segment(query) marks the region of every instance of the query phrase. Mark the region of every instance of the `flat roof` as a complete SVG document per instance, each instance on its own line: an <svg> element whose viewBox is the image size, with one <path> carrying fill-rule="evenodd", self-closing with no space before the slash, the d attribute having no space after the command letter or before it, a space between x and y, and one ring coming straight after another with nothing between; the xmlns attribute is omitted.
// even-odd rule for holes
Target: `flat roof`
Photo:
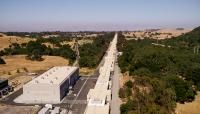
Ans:
<svg viewBox="0 0 200 114"><path fill-rule="evenodd" d="M99 76L98 78L95 86L94 89L90 89L88 94L87 97L88 103L84 114L109 114L109 102L111 98L111 92L110 88L108 88L110 84L110 75L114 68L114 64L116 51L117 35L116 34L113 40L110 44L110 46L108 50L107 51L107 55L105 57L105 61L102 67L100 67L99 72Z"/></svg>
<svg viewBox="0 0 200 114"><path fill-rule="evenodd" d="M50 69L34 79L27 84L58 84L63 83L61 82L70 76L70 75L78 69L78 67L64 66L58 66L54 67Z"/></svg>
<svg viewBox="0 0 200 114"><path fill-rule="evenodd" d="M91 97L89 98L94 100L95 99L102 100L106 100L106 98L111 92L111 90L95 89L90 89L89 94L88 92L88 97Z"/></svg>
<svg viewBox="0 0 200 114"><path fill-rule="evenodd" d="M87 106L86 109L85 114L109 114L109 104L108 104L104 106Z"/></svg>

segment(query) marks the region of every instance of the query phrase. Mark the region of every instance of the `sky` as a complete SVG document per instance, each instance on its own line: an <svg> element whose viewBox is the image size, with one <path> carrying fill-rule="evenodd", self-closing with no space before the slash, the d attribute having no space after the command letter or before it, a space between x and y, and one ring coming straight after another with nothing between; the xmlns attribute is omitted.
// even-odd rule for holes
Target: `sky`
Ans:
<svg viewBox="0 0 200 114"><path fill-rule="evenodd" d="M151 28L178 28L176 27L192 28L200 26L200 0L0 0L0 31L4 32L11 31L22 31L27 32L50 31L91 31L124 30L150 29Z"/></svg>

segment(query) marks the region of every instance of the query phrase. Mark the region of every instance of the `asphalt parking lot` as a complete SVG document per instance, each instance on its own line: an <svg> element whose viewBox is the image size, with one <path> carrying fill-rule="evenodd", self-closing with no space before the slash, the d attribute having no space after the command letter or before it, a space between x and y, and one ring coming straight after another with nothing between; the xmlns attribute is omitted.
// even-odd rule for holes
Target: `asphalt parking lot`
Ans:
<svg viewBox="0 0 200 114"><path fill-rule="evenodd" d="M84 76L79 78L79 79L76 83L73 89L73 92L65 97L62 103L60 104L55 104L55 106L59 106L63 108L70 109L73 113L78 114L84 113L85 107L86 109L87 101L86 103L87 97L87 93L88 93L90 89L94 87L98 76L98 71L95 75L88 77L84 77ZM13 100L17 97L23 93L23 89L22 88L14 92L6 97L1 99L0 103L7 104L7 105L24 106L33 106L37 104L29 104L15 103Z"/></svg>

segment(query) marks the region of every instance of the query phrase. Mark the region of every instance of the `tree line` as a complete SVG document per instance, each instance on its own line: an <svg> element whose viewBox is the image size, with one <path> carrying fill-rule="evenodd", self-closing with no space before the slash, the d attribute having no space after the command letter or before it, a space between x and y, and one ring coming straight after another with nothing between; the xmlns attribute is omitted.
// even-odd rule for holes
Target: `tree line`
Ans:
<svg viewBox="0 0 200 114"><path fill-rule="evenodd" d="M115 33L113 32L109 33L105 33L104 35L100 35L93 40L93 43L89 43L81 45L79 48L80 56L79 65L82 67L91 67L89 68L95 67L99 64L108 47L110 42L113 38Z"/></svg>
<svg viewBox="0 0 200 114"><path fill-rule="evenodd" d="M9 55L18 55L20 54L27 55L27 59L40 61L43 60L42 56L45 55L56 56L60 56L70 60L69 61L71 62L72 64L76 57L75 51L72 50L69 45L60 45L60 41L59 40L55 38L56 39L51 38L53 39L49 39L49 42L58 46L57 48L52 48L49 46L47 46L41 43L43 43L47 41L40 39L35 40L37 41L31 41L27 43L17 44L19 43L13 43L8 47L10 48L5 48L4 50L0 51L0 56Z"/></svg>
<svg viewBox="0 0 200 114"><path fill-rule="evenodd" d="M71 49L69 45L61 45L61 41L62 42L67 40L65 38L57 37L54 37L50 38L37 38L36 41L31 41L27 43L17 44L19 43L12 43L9 47L4 49L5 50L0 51L0 56L9 55L18 55L20 54L27 55L26 58L32 60L42 61L43 60L42 56L44 55L57 56L65 57L63 58L69 59L70 63L72 63L75 61L76 57L76 52ZM79 50L80 56L79 65L82 67L91 67L89 68L95 67L98 65L106 51L108 47L110 42L113 38L114 37L114 33L112 32L107 32L109 33L103 32L102 31L102 35L99 35L95 38L93 38L93 43L88 43L81 45L79 45ZM6 34L14 35L18 35L22 36L29 33L16 33L11 32ZM50 43L54 46L53 47L47 46L43 44L45 43Z"/></svg>

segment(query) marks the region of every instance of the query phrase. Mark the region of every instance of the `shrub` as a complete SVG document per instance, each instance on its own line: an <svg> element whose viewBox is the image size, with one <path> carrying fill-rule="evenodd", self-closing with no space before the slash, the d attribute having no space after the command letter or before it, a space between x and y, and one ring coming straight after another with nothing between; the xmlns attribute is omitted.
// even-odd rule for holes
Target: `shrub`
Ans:
<svg viewBox="0 0 200 114"><path fill-rule="evenodd" d="M132 88L133 86L133 82L129 80L129 81L126 82L125 85L126 86L129 88Z"/></svg>
<svg viewBox="0 0 200 114"><path fill-rule="evenodd" d="M0 64L6 64L6 63L0 56Z"/></svg>
<svg viewBox="0 0 200 114"><path fill-rule="evenodd" d="M121 98L125 98L126 97L125 90L124 88L120 88L119 91L119 97Z"/></svg>

